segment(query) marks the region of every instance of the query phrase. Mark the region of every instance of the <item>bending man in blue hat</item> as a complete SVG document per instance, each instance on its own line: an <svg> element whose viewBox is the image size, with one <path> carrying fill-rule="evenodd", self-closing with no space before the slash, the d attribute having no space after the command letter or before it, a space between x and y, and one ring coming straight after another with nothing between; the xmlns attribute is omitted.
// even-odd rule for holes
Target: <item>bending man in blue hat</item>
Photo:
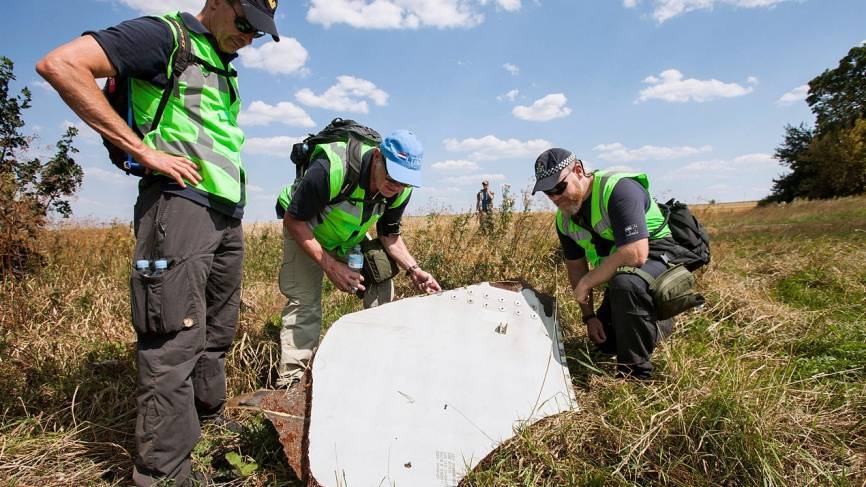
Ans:
<svg viewBox="0 0 866 487"><path fill-rule="evenodd" d="M277 201L277 216L283 219L283 260L279 275L279 287L288 300L282 313L281 360L277 387L289 387L300 379L319 341L322 319L321 295L323 274L341 291L359 295L367 308L390 302L394 291L392 279L401 267L419 292L434 293L442 290L435 278L421 268L408 250L400 234L402 216L411 196L412 188L421 185L421 161L424 148L412 132L399 129L377 145L361 143L359 176L353 185L350 174L354 169L350 162L347 141L338 141L310 147L311 161L307 171L291 185L284 187ZM363 248L365 264L362 272L357 272L347 265L347 256L359 246ZM375 223L378 239L372 240L367 233Z"/></svg>

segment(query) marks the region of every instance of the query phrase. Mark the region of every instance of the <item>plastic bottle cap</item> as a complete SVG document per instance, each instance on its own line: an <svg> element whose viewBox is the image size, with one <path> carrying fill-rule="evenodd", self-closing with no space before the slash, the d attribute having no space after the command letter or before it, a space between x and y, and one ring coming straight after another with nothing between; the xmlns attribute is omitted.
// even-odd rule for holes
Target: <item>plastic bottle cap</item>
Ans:
<svg viewBox="0 0 866 487"><path fill-rule="evenodd" d="M150 263L148 260L137 260L135 264L136 269L140 269L139 270L148 268Z"/></svg>
<svg viewBox="0 0 866 487"><path fill-rule="evenodd" d="M163 259L162 259L154 261L154 265L155 269L163 269L163 270L167 268L167 261Z"/></svg>

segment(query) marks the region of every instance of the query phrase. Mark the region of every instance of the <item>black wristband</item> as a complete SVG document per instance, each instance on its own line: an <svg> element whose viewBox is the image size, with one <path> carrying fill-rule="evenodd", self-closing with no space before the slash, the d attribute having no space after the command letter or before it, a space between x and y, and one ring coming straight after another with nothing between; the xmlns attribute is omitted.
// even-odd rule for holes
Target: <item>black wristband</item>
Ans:
<svg viewBox="0 0 866 487"><path fill-rule="evenodd" d="M594 313L590 313L592 314L583 315L582 317L582 321L584 324L588 324L588 322L590 319L597 318L596 314Z"/></svg>
<svg viewBox="0 0 866 487"><path fill-rule="evenodd" d="M416 263L409 267L405 270L405 273L407 277L411 277L414 273L414 271L420 269L420 266Z"/></svg>

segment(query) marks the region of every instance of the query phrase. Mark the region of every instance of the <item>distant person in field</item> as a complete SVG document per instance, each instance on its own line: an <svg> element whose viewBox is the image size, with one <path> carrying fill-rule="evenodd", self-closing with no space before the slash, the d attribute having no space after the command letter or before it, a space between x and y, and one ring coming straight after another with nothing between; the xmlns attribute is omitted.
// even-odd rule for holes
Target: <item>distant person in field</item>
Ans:
<svg viewBox="0 0 866 487"><path fill-rule="evenodd" d="M242 225L246 179L240 156L244 135L236 120L242 104L232 63L238 51L266 33L279 40L274 20L276 0L201 0L202 9L197 15L176 12L157 17L141 17L104 30L89 32L47 54L35 68L54 87L71 109L119 150L132 156L144 169L134 210L136 268L131 277L132 319L137 338L138 389L133 481L137 485L201 485L206 481L200 472L191 472L190 453L200 437L200 421L220 418L226 395L225 357L233 339L238 319L244 247ZM120 115L97 86L95 78L106 77L131 98ZM192 56L190 64L170 78L174 57L182 44ZM164 115L156 126L151 123L164 99ZM175 91L163 99L163 91L173 83ZM127 110L131 111L131 126L126 122ZM163 271L156 262L167 264Z"/></svg>
<svg viewBox="0 0 866 487"><path fill-rule="evenodd" d="M483 180L481 190L479 190L476 196L476 212L479 221L479 225L484 228L488 225L488 221L491 216L493 208L493 201L495 193L489 189L489 180Z"/></svg>
<svg viewBox="0 0 866 487"><path fill-rule="evenodd" d="M667 269L665 259L683 251L671 237L671 233L657 204L650 195L650 184L646 174L608 171L587 171L582 161L566 149L556 148L543 152L535 162L536 181L532 194L542 190L557 207L556 227L573 292L580 306L589 337L603 353L616 355L618 374L636 378L649 378L653 369L650 359L656 344L672 330L672 320L657 321L647 282L633 273L622 272L621 266L636 267L656 277ZM593 302L592 290L607 283L602 304L596 309Z"/></svg>
<svg viewBox="0 0 866 487"><path fill-rule="evenodd" d="M283 260L279 274L279 287L288 300L282 312L281 355L277 387L290 387L300 380L319 342L322 322L322 294L323 276L327 276L338 290L363 297L364 308L391 302L394 291L392 276L387 276L387 269L396 262L420 292L433 293L442 290L435 278L420 267L407 248L401 236L401 219L410 199L413 187L421 186L422 145L412 132L399 129L377 145L361 144L360 178L353 188L348 188L351 198L337 201L349 169L345 141L324 144L311 148L311 162L303 176L282 190L277 203L277 216L283 219ZM347 255L358 244L375 251L382 259L375 262L384 279L377 283L369 273L366 277L346 266ZM375 225L378 239L372 241L367 232Z"/></svg>

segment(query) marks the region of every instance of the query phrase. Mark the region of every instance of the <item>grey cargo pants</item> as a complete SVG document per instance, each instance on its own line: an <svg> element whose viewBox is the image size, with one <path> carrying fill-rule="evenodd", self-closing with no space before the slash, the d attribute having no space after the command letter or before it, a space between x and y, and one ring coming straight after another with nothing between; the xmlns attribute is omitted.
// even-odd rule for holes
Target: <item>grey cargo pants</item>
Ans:
<svg viewBox="0 0 866 487"><path fill-rule="evenodd" d="M608 283L603 302L597 311L598 317L602 323L607 340L597 347L604 353L617 356L617 373L638 378L648 378L654 368L650 359L656 344L671 333L673 319L658 321L655 316L653 301L648 291L648 284L641 278L633 274L617 273ZM655 260L647 260L641 269L656 277L666 270L665 263Z"/></svg>
<svg viewBox="0 0 866 487"><path fill-rule="evenodd" d="M243 255L243 234L240 220L229 217L179 196L161 193L162 184L157 183L141 188L135 208L134 222L136 239L134 260L167 258L170 267L160 276L149 276L133 269L130 281L133 324L137 334L138 386L136 396L138 410L135 431L137 449L133 477L135 485L148 486L163 479L173 479L176 485L184 485L190 472L190 453L200 437L200 418L217 415L222 409L226 396L225 357L234 337L239 310Z"/></svg>
<svg viewBox="0 0 866 487"><path fill-rule="evenodd" d="M288 299L282 313L282 328L280 333L281 349L281 359L278 372L277 387L285 387L303 375L319 343L322 324L322 290L324 271L297 243L284 227L283 232L283 260L278 279L280 291ZM363 305L365 309L388 303L393 299L394 291L393 279L389 279L379 283L363 282L367 290L363 295Z"/></svg>

